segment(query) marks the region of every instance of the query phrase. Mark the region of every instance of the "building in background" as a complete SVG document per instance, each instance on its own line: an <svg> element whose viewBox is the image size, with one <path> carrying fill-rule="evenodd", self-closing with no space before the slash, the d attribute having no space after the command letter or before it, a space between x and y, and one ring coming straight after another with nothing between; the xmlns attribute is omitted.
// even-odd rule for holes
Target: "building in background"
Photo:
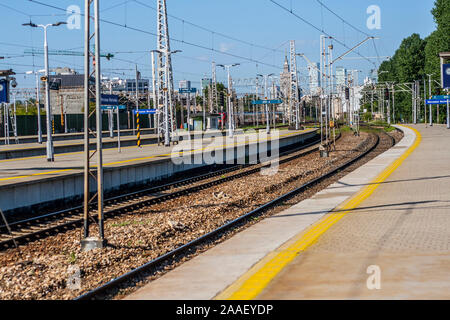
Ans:
<svg viewBox="0 0 450 320"><path fill-rule="evenodd" d="M376 69L371 69L369 75L369 77L372 83L377 83L378 81L378 70Z"/></svg>
<svg viewBox="0 0 450 320"><path fill-rule="evenodd" d="M58 72L53 75L49 75L50 95L50 104L52 108L52 113L56 115L65 114L79 114L83 112L84 86L84 75L75 73L68 68L57 68ZM45 85L41 83L41 88L42 96L44 96Z"/></svg>
<svg viewBox="0 0 450 320"><path fill-rule="evenodd" d="M337 68L336 66L336 86L339 87L345 87L346 85L347 74L347 70L343 67L338 66Z"/></svg>
<svg viewBox="0 0 450 320"><path fill-rule="evenodd" d="M187 89L191 89L191 81L187 80L182 80L180 81L179 82L179 88Z"/></svg>
<svg viewBox="0 0 450 320"><path fill-rule="evenodd" d="M212 79L210 78L204 78L202 79L201 80L201 84L203 89L205 89L209 87L212 83Z"/></svg>
<svg viewBox="0 0 450 320"><path fill-rule="evenodd" d="M316 95L320 94L320 90L319 89L321 84L320 81L320 64L318 63L311 63L313 64L308 64L309 82L310 94L312 95Z"/></svg>
<svg viewBox="0 0 450 320"><path fill-rule="evenodd" d="M136 79L127 79L123 81L123 86L120 86L116 88L117 91L136 92ZM139 92L148 92L149 88L149 80L147 79L139 79L138 82L138 88Z"/></svg>
<svg viewBox="0 0 450 320"><path fill-rule="evenodd" d="M289 101L291 86L291 77L290 68L288 60L286 55L285 59L282 73L280 73L280 89L281 97L280 97L283 101L282 105L279 106L286 109L289 105Z"/></svg>

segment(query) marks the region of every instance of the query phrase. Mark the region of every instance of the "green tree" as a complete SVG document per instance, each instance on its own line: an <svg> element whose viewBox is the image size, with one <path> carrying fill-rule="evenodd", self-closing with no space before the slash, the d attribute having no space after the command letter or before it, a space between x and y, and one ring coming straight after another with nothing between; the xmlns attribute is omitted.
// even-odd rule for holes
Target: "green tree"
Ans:
<svg viewBox="0 0 450 320"><path fill-rule="evenodd" d="M425 50L425 72L428 74L433 74L433 78L436 80L440 80L440 60L438 56L439 52L445 52L450 51L450 0L436 0L435 5L431 12L433 14L436 25L436 30L426 39L427 43Z"/></svg>
<svg viewBox="0 0 450 320"><path fill-rule="evenodd" d="M396 52L394 56L394 69L396 73L397 80L400 82L408 82L419 79L423 76L424 71L425 59L425 53L424 53L426 42L420 38L418 34L414 33L409 37L404 39L401 44L399 48Z"/></svg>

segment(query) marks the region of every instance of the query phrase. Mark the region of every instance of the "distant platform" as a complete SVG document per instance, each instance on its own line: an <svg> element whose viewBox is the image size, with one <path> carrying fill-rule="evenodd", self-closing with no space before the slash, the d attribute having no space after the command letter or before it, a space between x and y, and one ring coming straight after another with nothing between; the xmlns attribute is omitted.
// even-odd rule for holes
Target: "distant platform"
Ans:
<svg viewBox="0 0 450 320"><path fill-rule="evenodd" d="M24 158L0 160L0 208L5 211L23 210L27 208L34 208L57 201L75 201L81 198L84 191L83 172L84 164L83 151L55 155L55 162L48 162L45 156L28 157ZM135 145L121 148L121 152L112 148L103 150L104 178L104 186L105 192L113 191L122 188L132 187L169 177L176 173L210 165L201 158L200 163L176 163L172 158L179 155L180 141L179 145L168 147L155 144L143 145L140 149ZM246 155L258 152L258 148L249 147L258 143L258 137L256 133L245 134L241 132L235 135L235 140L223 140L222 132L207 132L200 143L193 139L191 144L184 149L184 153L189 155L220 150L226 150L222 156L233 155L232 160L237 156L236 148L244 148ZM280 130L278 136L274 135L265 138L269 144L269 151L271 147L270 139L277 139L280 148L293 144L301 143L316 136L317 128L297 131ZM97 158L93 156L91 165L95 167ZM95 190L97 186L93 183L90 190ZM221 137L214 140L210 136Z"/></svg>
<svg viewBox="0 0 450 320"><path fill-rule="evenodd" d="M19 140L19 144L15 144L13 138L10 145L0 145L0 160L42 156L45 157L46 153L46 137L44 136L42 144L35 142L24 143L25 139ZM84 147L83 133L75 134L61 134L53 136L55 139L53 142L55 155L83 151ZM137 130L127 130L124 132L120 131L120 146L123 147L137 146ZM116 130L113 138L103 131L102 144L104 149L118 148L119 144L119 140ZM157 135L153 133L154 129L143 129L141 132L141 145L145 145L158 143ZM215 130L209 130L204 132L192 131L190 134L192 139L196 134L213 135L225 135L225 131ZM180 130L177 136L181 140L189 138L189 132ZM96 149L96 141L95 137L91 135L90 140L90 150ZM241 134L242 130L237 130L235 134Z"/></svg>
<svg viewBox="0 0 450 320"><path fill-rule="evenodd" d="M53 141L76 140L84 139L84 132L71 132L69 133L58 133L52 134ZM34 143L38 143L38 135L28 135L26 136L18 136L18 144L16 144L15 136L10 136L9 141L11 145L20 145ZM120 129L120 135L125 137L126 136L135 135L136 130L132 129ZM155 134L155 129L153 128L141 128L141 134ZM110 131L102 131L102 137L106 138L110 136ZM0 137L0 146L5 144L5 137ZM44 143L45 143L47 137L45 133L41 136ZM114 136L117 136L117 130L113 130ZM93 133L89 137L94 138Z"/></svg>

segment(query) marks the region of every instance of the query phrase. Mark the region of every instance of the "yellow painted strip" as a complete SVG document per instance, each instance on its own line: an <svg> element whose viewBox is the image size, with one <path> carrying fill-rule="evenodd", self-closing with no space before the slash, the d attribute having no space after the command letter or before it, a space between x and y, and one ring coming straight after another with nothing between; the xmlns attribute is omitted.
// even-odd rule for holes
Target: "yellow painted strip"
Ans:
<svg viewBox="0 0 450 320"><path fill-rule="evenodd" d="M4 181L16 179L21 178L25 178L33 176L46 175L58 173L74 170L72 169L64 169L60 170L52 171L48 172L36 173L27 175L4 178L1 178L0 181Z"/></svg>
<svg viewBox="0 0 450 320"><path fill-rule="evenodd" d="M411 147L385 169L370 183L354 196L342 204L310 227L264 258L239 279L220 294L214 298L218 300L250 300L257 297L277 274L301 253L318 240L318 238L343 217L357 207L375 191L383 181L387 179L419 145L421 141L421 135L416 129L408 127L416 133L416 137L415 141Z"/></svg>

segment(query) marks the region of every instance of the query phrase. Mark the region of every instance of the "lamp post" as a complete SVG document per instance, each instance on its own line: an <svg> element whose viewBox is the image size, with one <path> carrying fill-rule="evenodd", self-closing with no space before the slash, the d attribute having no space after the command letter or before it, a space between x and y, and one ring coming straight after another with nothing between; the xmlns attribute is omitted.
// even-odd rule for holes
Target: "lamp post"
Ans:
<svg viewBox="0 0 450 320"><path fill-rule="evenodd" d="M227 70L228 84L228 92L227 96L228 96L227 102L228 116L227 114L228 119L229 137L233 137L234 129L234 119L233 108L231 104L231 95L232 95L230 69L232 67L238 66L241 64L237 63L234 63L236 64L227 65L219 64L216 66L222 67Z"/></svg>
<svg viewBox="0 0 450 320"><path fill-rule="evenodd" d="M49 76L48 50L47 33L47 28L51 26L59 26L63 24L68 24L65 22L58 22L53 24L41 25L37 25L31 22L27 23L21 25L25 26L36 27L40 27L44 29L44 51L45 57L44 56L45 71L45 76L44 78L45 82L46 104L46 116L47 138L47 161L52 162L54 161L53 143L52 136L51 114L50 99Z"/></svg>

